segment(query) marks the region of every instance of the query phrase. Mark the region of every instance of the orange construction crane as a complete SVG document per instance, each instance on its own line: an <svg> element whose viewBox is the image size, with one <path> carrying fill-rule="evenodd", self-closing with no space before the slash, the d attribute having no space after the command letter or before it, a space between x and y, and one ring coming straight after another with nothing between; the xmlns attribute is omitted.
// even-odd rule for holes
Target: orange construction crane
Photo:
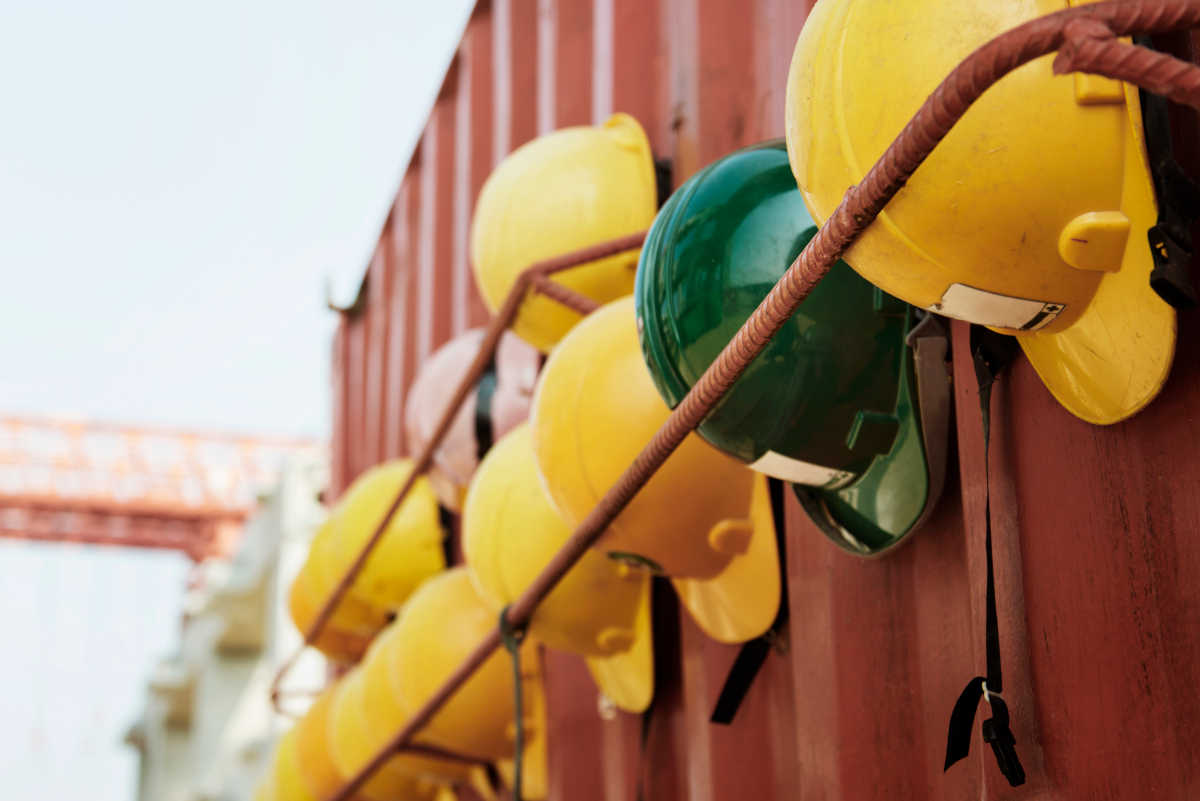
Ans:
<svg viewBox="0 0 1200 801"><path fill-rule="evenodd" d="M239 538L243 523L256 505L257 494L274 483L288 455L324 447L318 440L213 433L76 420L0 416L0 537L176 549L197 560L229 555Z"/></svg>

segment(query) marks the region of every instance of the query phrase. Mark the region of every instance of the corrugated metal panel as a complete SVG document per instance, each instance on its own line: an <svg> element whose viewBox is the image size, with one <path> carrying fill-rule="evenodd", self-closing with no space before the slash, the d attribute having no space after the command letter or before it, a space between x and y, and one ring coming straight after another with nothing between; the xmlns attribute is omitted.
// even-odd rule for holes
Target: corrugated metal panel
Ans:
<svg viewBox="0 0 1200 801"><path fill-rule="evenodd" d="M404 394L408 379L409 359L406 351L409 337L406 327L401 323L405 318L405 305L408 295L407 281L409 273L399 251L403 234L398 229L402 228L403 210L401 203L403 188L392 210L380 240L380 249L384 264L383 271L387 285L381 291L386 297L386 307L383 311L384 326L386 333L385 363L386 377L383 383L382 418L380 434L384 459L397 458L403 451L403 418Z"/></svg>
<svg viewBox="0 0 1200 801"><path fill-rule="evenodd" d="M962 326L955 326L959 473L952 472L940 510L911 544L882 560L860 561L834 550L793 503L786 509L790 614L786 653L773 653L731 727L712 726L706 718L737 649L710 642L664 595L658 613L659 694L648 722L622 713L603 718L580 660L548 654L553 798L627 800L646 799L886 799L1049 798L1056 799L1193 798L1200 789L1195 743L1200 725L1200 545L1200 496L1195 491L1200 410L1195 315L1184 315L1176 370L1162 399L1130 423L1108 428L1089 427L1059 409L1024 362L997 391L991 476L1007 689L1029 784L1011 791L978 739L968 761L943 775L941 767L948 713L962 684L984 665L982 527L984 480L978 404ZM477 6L401 187L370 270L367 303L343 318L334 347L334 486L338 489L377 459L403 452L400 431L404 392L422 358L456 331L485 319L469 275L465 236L477 192L497 160L541 131L599 120L612 111L628 111L643 121L657 156L671 160L675 183L736 147L782 134L786 68L808 3L778 0L497 0Z"/></svg>

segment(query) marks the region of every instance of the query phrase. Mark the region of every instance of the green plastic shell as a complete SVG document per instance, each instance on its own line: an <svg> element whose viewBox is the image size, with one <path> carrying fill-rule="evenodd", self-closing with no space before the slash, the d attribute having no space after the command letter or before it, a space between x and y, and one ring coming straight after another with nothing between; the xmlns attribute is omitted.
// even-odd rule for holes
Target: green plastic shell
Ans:
<svg viewBox="0 0 1200 801"><path fill-rule="evenodd" d="M928 487L906 335L913 322L913 309L869 284L844 263L839 261L699 427L699 434L717 448L770 473L769 465L792 462L823 467L831 478L819 493L833 520L847 527L837 544L859 553L885 548L904 535L924 507ZM783 139L735 152L697 173L672 195L655 220L642 251L635 286L639 333L644 357L659 392L671 408L677 405L817 231L792 176Z"/></svg>

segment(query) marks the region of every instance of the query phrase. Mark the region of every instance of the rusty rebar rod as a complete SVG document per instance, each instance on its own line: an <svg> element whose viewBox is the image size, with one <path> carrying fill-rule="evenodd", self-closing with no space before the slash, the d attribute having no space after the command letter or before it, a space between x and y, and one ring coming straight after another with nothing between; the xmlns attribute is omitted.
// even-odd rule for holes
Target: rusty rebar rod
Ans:
<svg viewBox="0 0 1200 801"><path fill-rule="evenodd" d="M1178 103L1194 106L1200 101L1200 72L1191 64L1164 53L1121 41L1110 27L1099 20L1084 18L1071 21L1064 29L1064 42L1055 59L1053 66L1055 73L1092 72L1103 67L1108 76L1140 85L1152 92Z"/></svg>
<svg viewBox="0 0 1200 801"><path fill-rule="evenodd" d="M591 299L549 280L549 276L586 263L641 247L647 233L643 231L613 239L533 264L518 276L501 307L487 328L475 358L455 389L435 428L432 436L416 457L410 473L398 491L373 532L323 604L304 635L302 644L288 656L276 671L270 686L271 704L276 711L284 713L280 705L282 681L294 666L304 648L316 641L354 581L418 478L429 469L436 451L449 431L454 419L474 384L478 381L493 358L502 334L510 327L527 293L535 290L583 314L589 313L598 305Z"/></svg>
<svg viewBox="0 0 1200 801"><path fill-rule="evenodd" d="M850 187L836 210L663 424L643 450L529 586L510 607L509 620L514 627L526 624L537 606L731 386L851 244L862 233L982 93L1009 72L1030 61L1060 49L1068 40L1067 29L1073 20L1098 20L1116 37L1139 33L1165 33L1200 26L1200 0L1147 0L1143 2L1107 2L1068 9L1031 21L999 36L967 56L934 91L857 187ZM347 801L374 772L422 728L500 644L499 628L490 632L372 760L328 801ZM1200 98L1185 88L1200 80L1200 69L1191 64L1167 77L1158 60L1145 60L1140 67L1123 51L1106 50L1122 63L1109 64L1102 55L1085 61L1087 72L1121 79L1153 91L1155 80L1167 95L1200 110ZM1080 69L1067 60L1054 66L1059 73ZM1095 29L1074 30L1072 42L1082 35L1095 36Z"/></svg>
<svg viewBox="0 0 1200 801"><path fill-rule="evenodd" d="M532 277L532 289L566 307L586 316L597 309L601 305L594 299L554 281L547 274L537 274Z"/></svg>

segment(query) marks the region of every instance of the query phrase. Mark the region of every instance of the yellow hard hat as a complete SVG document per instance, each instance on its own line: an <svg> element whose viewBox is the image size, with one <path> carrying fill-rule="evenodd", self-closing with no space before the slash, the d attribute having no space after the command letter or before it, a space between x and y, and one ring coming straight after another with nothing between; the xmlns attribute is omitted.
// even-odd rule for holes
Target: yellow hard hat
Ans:
<svg viewBox="0 0 1200 801"><path fill-rule="evenodd" d="M268 783L271 789L270 796L276 801L324 801L317 798L310 792L301 775L297 749L296 729L292 728L282 736L277 744L270 776Z"/></svg>
<svg viewBox="0 0 1200 801"><path fill-rule="evenodd" d="M645 711L653 694L653 644L651 639L648 571L613 561L596 552L588 552L578 561L537 608L528 627L528 633L549 647L583 655L599 687L618 707L633 712ZM481 464L469 488L462 523L463 546L470 575L481 595L497 611L516 600L568 538L571 531L553 506L540 479L534 457L531 433L528 425L521 425L495 444Z"/></svg>
<svg viewBox="0 0 1200 801"><path fill-rule="evenodd" d="M422 581L446 567L442 543L445 536L440 524L436 497L427 479L419 477L398 509L349 590L348 595L377 609L393 611L401 605ZM412 470L412 460L398 459L372 467L356 479L339 501L332 512L336 533L330 558L321 562L328 575L340 578L356 557L379 523Z"/></svg>
<svg viewBox="0 0 1200 801"><path fill-rule="evenodd" d="M331 631L314 644L332 658L352 662L361 652L364 644L387 624L394 612L422 580L446 567L437 502L428 480L419 477L325 627ZM410 460L396 460L374 467L362 474L343 495L313 539L307 559L292 586L289 601L292 618L302 632L310 626L321 604L327 599L381 520L412 468Z"/></svg>
<svg viewBox="0 0 1200 801"><path fill-rule="evenodd" d="M253 791L252 797L253 801L274 801L274 789L270 779L265 777L257 783Z"/></svg>
<svg viewBox="0 0 1200 801"><path fill-rule="evenodd" d="M332 758L344 783L365 767L390 738L375 739L367 725L362 666L358 666L344 676L336 686L332 701L329 723L329 745ZM360 794L369 801L427 801L433 799L437 792L438 783L430 778L431 760L403 752L389 759L362 786Z"/></svg>
<svg viewBox="0 0 1200 801"><path fill-rule="evenodd" d="M1137 88L1097 76L1053 76L1049 55L1013 71L982 95L845 255L846 261L872 283L909 303L1016 335L1041 379L1062 405L1085 421L1108 425L1135 414L1161 390L1172 362L1176 333L1175 313L1149 286L1152 257L1146 237L1157 216ZM898 134L939 82L969 53L1002 32L1039 15L1066 8L1064 0L997 3L986 0L820 0L809 17L797 43L788 80L786 118L788 150L795 177L815 218L823 222Z"/></svg>
<svg viewBox="0 0 1200 801"><path fill-rule="evenodd" d="M654 163L647 137L638 122L627 114L617 113L600 126L566 128L531 141L513 152L492 172L479 194L471 230L471 255L478 287L491 312L497 311L520 273L538 261L647 229L655 217L657 194ZM632 292L638 252L630 251L573 268L553 276L553 280L603 303ZM579 319L578 314L547 298L533 294L525 300L512 327L516 334L546 353Z"/></svg>
<svg viewBox="0 0 1200 801"><path fill-rule="evenodd" d="M405 604L395 622L382 633L370 659L384 659L393 692L405 720L415 713L498 623L498 615L478 596L464 567L456 567L426 581ZM484 760L502 760L513 756L515 730L514 707L514 682L510 657L502 650L493 653L422 729L418 741ZM540 665L534 648L523 648L521 666L526 713L524 718L527 770L525 792L531 798L544 796L545 778L533 767L545 767L537 752L544 749L545 726Z"/></svg>
<svg viewBox="0 0 1200 801"><path fill-rule="evenodd" d="M652 566L689 588L680 596L701 627L714 638L728 642L745 641L769 629L780 602L779 569L774 527L752 517L750 509L757 474L692 434L683 442L615 520L596 547L610 556ZM563 340L545 366L533 399L532 426L537 465L550 494L562 516L575 526L585 518L667 419L670 411L654 387L639 346L632 296L610 303L590 315ZM715 605L732 596L743 599L736 617L708 614Z"/></svg>
<svg viewBox="0 0 1200 801"><path fill-rule="evenodd" d="M323 628L313 645L334 662L348 664L358 661L366 650L377 627L369 609L353 603L342 602L330 620ZM308 632L328 591L314 588L313 573L315 569L310 561L305 563L294 579L289 590L288 605L291 618L301 633Z"/></svg>
<svg viewBox="0 0 1200 801"><path fill-rule="evenodd" d="M296 751L301 778L310 794L321 801L329 798L343 786L346 777L342 774L333 758L331 746L331 714L334 697L338 684L325 689L314 701L306 713L295 725Z"/></svg>
<svg viewBox="0 0 1200 801"><path fill-rule="evenodd" d="M367 737L372 747L378 749L394 737L408 721L409 715L397 697L389 672L389 657L384 651L387 638L381 636L372 646L362 663L361 689L362 705ZM446 784L469 783L481 768L462 762L429 758L413 753L403 753L392 760L401 772ZM418 733L417 740L422 740Z"/></svg>
<svg viewBox="0 0 1200 801"><path fill-rule="evenodd" d="M778 556L774 519L766 474L754 473L749 515L755 534L751 539L747 553L731 561L718 582L675 577L673 584L683 604L713 637L727 641L745 640L757 635L750 632L760 628L765 631L774 620L764 621L768 610L777 611L781 592L778 570ZM763 571L766 565L774 566L775 572L768 574ZM748 626L747 621L754 621L754 626Z"/></svg>

